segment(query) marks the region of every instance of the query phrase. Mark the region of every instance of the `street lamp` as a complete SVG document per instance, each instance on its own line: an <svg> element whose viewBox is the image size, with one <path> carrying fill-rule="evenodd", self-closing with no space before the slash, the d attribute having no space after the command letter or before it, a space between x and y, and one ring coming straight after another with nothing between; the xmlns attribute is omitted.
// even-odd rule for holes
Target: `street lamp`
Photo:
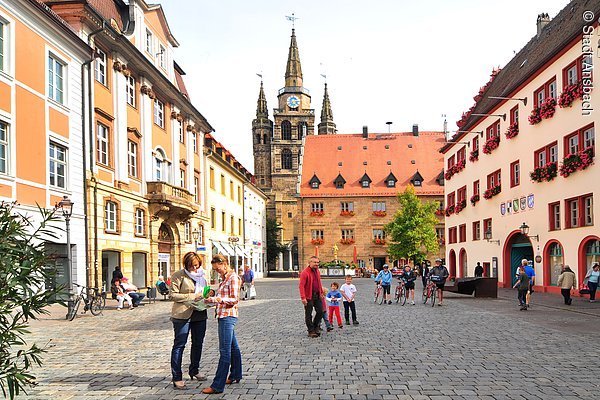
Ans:
<svg viewBox="0 0 600 400"><path fill-rule="evenodd" d="M489 242L494 242L500 245L500 240L496 240L492 239L492 233L491 228L489 228L485 231L484 235L485 239Z"/></svg>
<svg viewBox="0 0 600 400"><path fill-rule="evenodd" d="M535 238L538 243L539 241L539 235L529 235L529 227L524 221L521 226L519 228L522 234L528 238Z"/></svg>
<svg viewBox="0 0 600 400"><path fill-rule="evenodd" d="M73 280L72 262L72 258L70 240L70 219L72 215L72 211L74 203L65 195L62 200L55 205L55 209L60 209L65 219L66 228L67 262L67 268L69 272L69 286L71 294L74 293L72 280ZM69 313L73 303L70 299L68 304L69 308Z"/></svg>
<svg viewBox="0 0 600 400"><path fill-rule="evenodd" d="M239 240L239 237L235 236L230 236L229 238L228 236L228 241L232 247L233 248L236 262L235 271L236 269L236 275L238 272L238 263L239 265L238 255L236 249L236 244Z"/></svg>
<svg viewBox="0 0 600 400"><path fill-rule="evenodd" d="M192 235L194 242L195 246L194 248L194 252L196 252L198 247L198 241L200 232L199 232L198 228L196 228L192 231Z"/></svg>

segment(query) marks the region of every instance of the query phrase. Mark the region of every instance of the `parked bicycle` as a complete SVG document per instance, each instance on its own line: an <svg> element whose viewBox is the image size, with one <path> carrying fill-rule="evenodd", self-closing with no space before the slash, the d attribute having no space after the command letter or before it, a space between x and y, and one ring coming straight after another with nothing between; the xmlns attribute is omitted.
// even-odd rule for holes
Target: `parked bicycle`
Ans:
<svg viewBox="0 0 600 400"><path fill-rule="evenodd" d="M402 280L399 280L398 284L395 290L395 297L396 303L401 302L401 305L405 305L408 295L408 293L406 289L405 284Z"/></svg>
<svg viewBox="0 0 600 400"><path fill-rule="evenodd" d="M435 283L429 279L428 278L426 286L423 289L422 297L423 299L423 304L426 304L429 299L431 299L431 306L434 307L437 296L437 287Z"/></svg>
<svg viewBox="0 0 600 400"><path fill-rule="evenodd" d="M380 304L380 306L383 302L384 295L383 292L383 288L381 284L379 283L378 283L375 290L374 297L374 302Z"/></svg>
<svg viewBox="0 0 600 400"><path fill-rule="evenodd" d="M66 318L71 322L76 316L79 308L82 302L84 303L84 307L83 314L89 310L90 310L91 314L95 316L100 315L104 309L106 304L106 293L103 289L101 292L98 288L90 288L74 283L72 284L78 288L78 292L73 300L72 306L68 311Z"/></svg>

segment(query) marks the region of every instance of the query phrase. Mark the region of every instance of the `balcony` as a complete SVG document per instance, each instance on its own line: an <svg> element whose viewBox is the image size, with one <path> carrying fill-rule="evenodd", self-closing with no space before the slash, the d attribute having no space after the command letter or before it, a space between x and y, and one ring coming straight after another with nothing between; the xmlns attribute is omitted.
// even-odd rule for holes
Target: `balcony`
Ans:
<svg viewBox="0 0 600 400"><path fill-rule="evenodd" d="M165 218L174 218L183 221L187 220L190 216L198 211L198 207L195 203L193 195L185 189L162 182L147 182L147 192L146 197L149 202L150 214L155 215L162 213Z"/></svg>

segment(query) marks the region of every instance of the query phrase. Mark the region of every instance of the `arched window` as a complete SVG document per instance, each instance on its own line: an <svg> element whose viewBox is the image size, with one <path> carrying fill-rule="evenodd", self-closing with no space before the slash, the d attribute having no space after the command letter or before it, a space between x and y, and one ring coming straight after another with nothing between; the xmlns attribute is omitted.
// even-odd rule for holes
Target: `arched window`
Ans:
<svg viewBox="0 0 600 400"><path fill-rule="evenodd" d="M586 246L585 250L586 252L586 271L596 262L600 262L600 240L591 240Z"/></svg>
<svg viewBox="0 0 600 400"><path fill-rule="evenodd" d="M169 176L168 171L169 173L169 163L166 159L164 152L160 149L157 149L155 153L154 160L155 165L154 172L154 177L156 181L168 182Z"/></svg>
<svg viewBox="0 0 600 400"><path fill-rule="evenodd" d="M292 139L291 134L292 130L291 123L288 121L286 120L281 123L282 140L290 140Z"/></svg>
<svg viewBox="0 0 600 400"><path fill-rule="evenodd" d="M301 140L307 133L307 127L308 129L306 122L300 122L297 127L297 129L298 139Z"/></svg>
<svg viewBox="0 0 600 400"><path fill-rule="evenodd" d="M262 143L264 144L268 144L267 137L266 133L264 136L263 134L263 138Z"/></svg>
<svg viewBox="0 0 600 400"><path fill-rule="evenodd" d="M545 283L549 286L556 286L557 284L558 277L561 273L561 269L564 263L562 247L560 244L555 242L551 244L548 248L548 253L547 255L550 275L549 278L549 282Z"/></svg>
<svg viewBox="0 0 600 400"><path fill-rule="evenodd" d="M282 169L292 169L292 154L290 149L283 149L281 155L281 161Z"/></svg>
<svg viewBox="0 0 600 400"><path fill-rule="evenodd" d="M256 136L256 142L257 144L261 144L261 136L262 135L258 134Z"/></svg>

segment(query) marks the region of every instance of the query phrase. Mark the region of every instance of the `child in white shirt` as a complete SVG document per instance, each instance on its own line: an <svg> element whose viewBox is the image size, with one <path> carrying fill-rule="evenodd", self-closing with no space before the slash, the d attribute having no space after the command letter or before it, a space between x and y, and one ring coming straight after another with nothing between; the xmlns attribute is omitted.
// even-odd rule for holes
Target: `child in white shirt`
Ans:
<svg viewBox="0 0 600 400"><path fill-rule="evenodd" d="M356 318L355 301L355 296L357 291L356 287L352 283L352 276L348 275L345 278L345 283L341 286L340 290L342 294L343 298L344 312L345 321L346 325L350 325L349 315L351 309L353 325L358 325L359 323Z"/></svg>

